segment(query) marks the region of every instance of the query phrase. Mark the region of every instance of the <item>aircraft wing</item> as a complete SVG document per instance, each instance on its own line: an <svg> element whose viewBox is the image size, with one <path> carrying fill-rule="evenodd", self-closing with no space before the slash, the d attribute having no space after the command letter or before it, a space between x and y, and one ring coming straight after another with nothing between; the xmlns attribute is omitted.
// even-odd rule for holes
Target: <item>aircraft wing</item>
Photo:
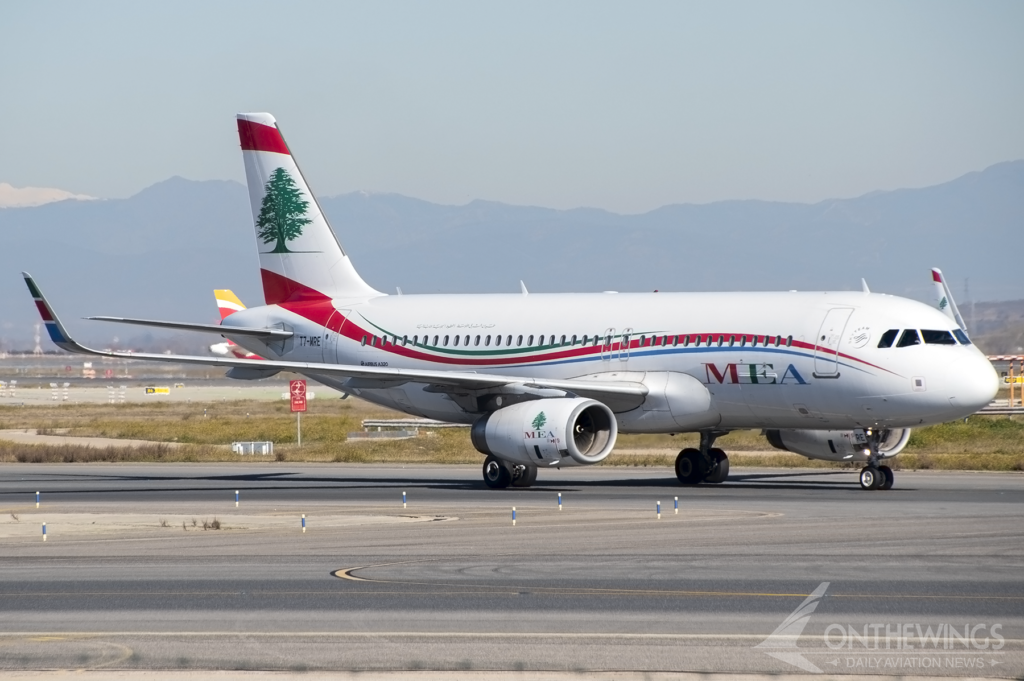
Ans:
<svg viewBox="0 0 1024 681"><path fill-rule="evenodd" d="M206 324L151 320L104 316L91 316L83 319L163 328L215 333L223 335L227 334L245 336L251 336L278 340L282 340L291 337L293 333L282 329L266 328L226 327L216 324Z"/></svg>
<svg viewBox="0 0 1024 681"><path fill-rule="evenodd" d="M109 350L96 350L80 344L71 337L28 273L22 273L51 339L59 347L69 352L118 358L215 366L228 368L251 369L264 373L268 370L284 371L337 378L358 379L354 388L383 388L409 383L429 384L441 388L438 392L448 392L447 388L474 391L517 385L529 392L548 390L563 391L595 399L612 401L621 407L634 408L643 402L649 390L644 384L633 382L605 382L585 380L564 380L458 371L437 371L271 360L253 360L237 358L126 352Z"/></svg>

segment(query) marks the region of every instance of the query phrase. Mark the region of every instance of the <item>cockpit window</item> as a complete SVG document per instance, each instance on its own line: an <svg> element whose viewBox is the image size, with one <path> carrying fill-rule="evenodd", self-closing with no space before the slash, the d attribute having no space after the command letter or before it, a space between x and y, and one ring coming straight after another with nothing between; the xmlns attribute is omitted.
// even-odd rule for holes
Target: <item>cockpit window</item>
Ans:
<svg viewBox="0 0 1024 681"><path fill-rule="evenodd" d="M965 332L960 329L954 329L953 333L957 340L963 345L971 345L971 342Z"/></svg>
<svg viewBox="0 0 1024 681"><path fill-rule="evenodd" d="M893 329L885 332L881 337L877 347L882 348L890 348L895 340L899 330L897 329Z"/></svg>
<svg viewBox="0 0 1024 681"><path fill-rule="evenodd" d="M925 344L956 345L956 342L951 332L946 330L920 330Z"/></svg>
<svg viewBox="0 0 1024 681"><path fill-rule="evenodd" d="M908 329L903 332L897 345L899 348L916 345L921 343L920 337L916 329Z"/></svg>

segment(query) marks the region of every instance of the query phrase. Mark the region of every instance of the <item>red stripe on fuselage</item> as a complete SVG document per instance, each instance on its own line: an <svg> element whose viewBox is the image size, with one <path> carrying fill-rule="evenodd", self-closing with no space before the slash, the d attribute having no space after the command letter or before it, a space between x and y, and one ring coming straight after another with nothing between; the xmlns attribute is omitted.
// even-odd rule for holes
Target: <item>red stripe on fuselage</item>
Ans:
<svg viewBox="0 0 1024 681"><path fill-rule="evenodd" d="M282 136L277 128L237 118L237 124L242 150L248 150L270 152L290 155L290 152Z"/></svg>
<svg viewBox="0 0 1024 681"><path fill-rule="evenodd" d="M267 304L275 304L308 320L361 344L364 337L385 337L378 332L366 330L341 314L337 314L330 297L281 275L261 269ZM447 365L484 366L515 365L575 358L591 355L600 355L605 352L618 353L623 349L621 343L613 343L610 350L604 350L602 345L573 348L562 351L513 357L479 359L467 357L438 356L389 342L376 348L408 358ZM751 336L763 343L765 339L777 337L746 334L645 334L644 346L640 346L640 339L634 336L628 344L628 350L659 347L664 348L665 344L653 345L654 337L695 336L701 339L694 347L699 347L710 338L716 344L720 339ZM791 347L814 351L819 351L872 367L896 375L892 371L850 355L802 341L794 340ZM272 296L280 296L279 300L270 300ZM750 350L756 351L757 347L751 346Z"/></svg>

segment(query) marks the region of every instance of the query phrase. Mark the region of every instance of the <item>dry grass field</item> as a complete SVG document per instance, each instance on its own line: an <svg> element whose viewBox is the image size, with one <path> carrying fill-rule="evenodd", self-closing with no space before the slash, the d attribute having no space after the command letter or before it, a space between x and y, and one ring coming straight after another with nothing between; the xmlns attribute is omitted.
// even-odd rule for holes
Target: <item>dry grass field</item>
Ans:
<svg viewBox="0 0 1024 681"><path fill-rule="evenodd" d="M73 445L16 444L0 440L0 462L175 461L229 461L242 459L226 446L233 441L274 441L277 460L321 462L480 463L482 456L472 448L466 429L421 431L418 437L399 440L347 440L348 433L362 430L361 421L368 418L394 418L403 416L354 398L313 400L302 420L303 446L296 446L296 420L286 402L250 400L197 403L170 402L152 403L57 405L0 407L0 426L4 429L34 429L43 434L153 441L153 446L97 448ZM907 449L895 461L899 467L921 469L1024 470L1024 418L980 416L968 420L915 430ZM815 461L772 449L758 431L737 431L719 439L718 444L729 452L733 466L812 467L840 467L849 465ZM671 466L678 449L697 444L696 435L621 435L616 448L624 453L610 456L604 465ZM180 443L174 448L160 443Z"/></svg>

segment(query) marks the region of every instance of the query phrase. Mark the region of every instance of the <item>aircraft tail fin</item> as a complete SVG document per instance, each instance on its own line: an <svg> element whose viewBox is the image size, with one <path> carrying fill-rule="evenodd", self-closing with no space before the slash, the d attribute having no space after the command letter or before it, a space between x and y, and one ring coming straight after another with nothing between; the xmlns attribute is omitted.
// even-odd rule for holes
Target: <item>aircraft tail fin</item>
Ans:
<svg viewBox="0 0 1024 681"><path fill-rule="evenodd" d="M246 307L234 293L230 290L222 289L224 290L214 290L215 298L222 320L235 312L246 309Z"/></svg>
<svg viewBox="0 0 1024 681"><path fill-rule="evenodd" d="M383 295L365 283L358 274L340 244L286 144L273 116L266 113L243 113L236 116L255 228L265 300L267 304L339 298L367 298Z"/></svg>
<svg viewBox="0 0 1024 681"><path fill-rule="evenodd" d="M966 325L959 312L948 286L940 269L936 268L932 268L931 272L935 294L935 298L937 307L953 320L966 334L967 331Z"/></svg>

